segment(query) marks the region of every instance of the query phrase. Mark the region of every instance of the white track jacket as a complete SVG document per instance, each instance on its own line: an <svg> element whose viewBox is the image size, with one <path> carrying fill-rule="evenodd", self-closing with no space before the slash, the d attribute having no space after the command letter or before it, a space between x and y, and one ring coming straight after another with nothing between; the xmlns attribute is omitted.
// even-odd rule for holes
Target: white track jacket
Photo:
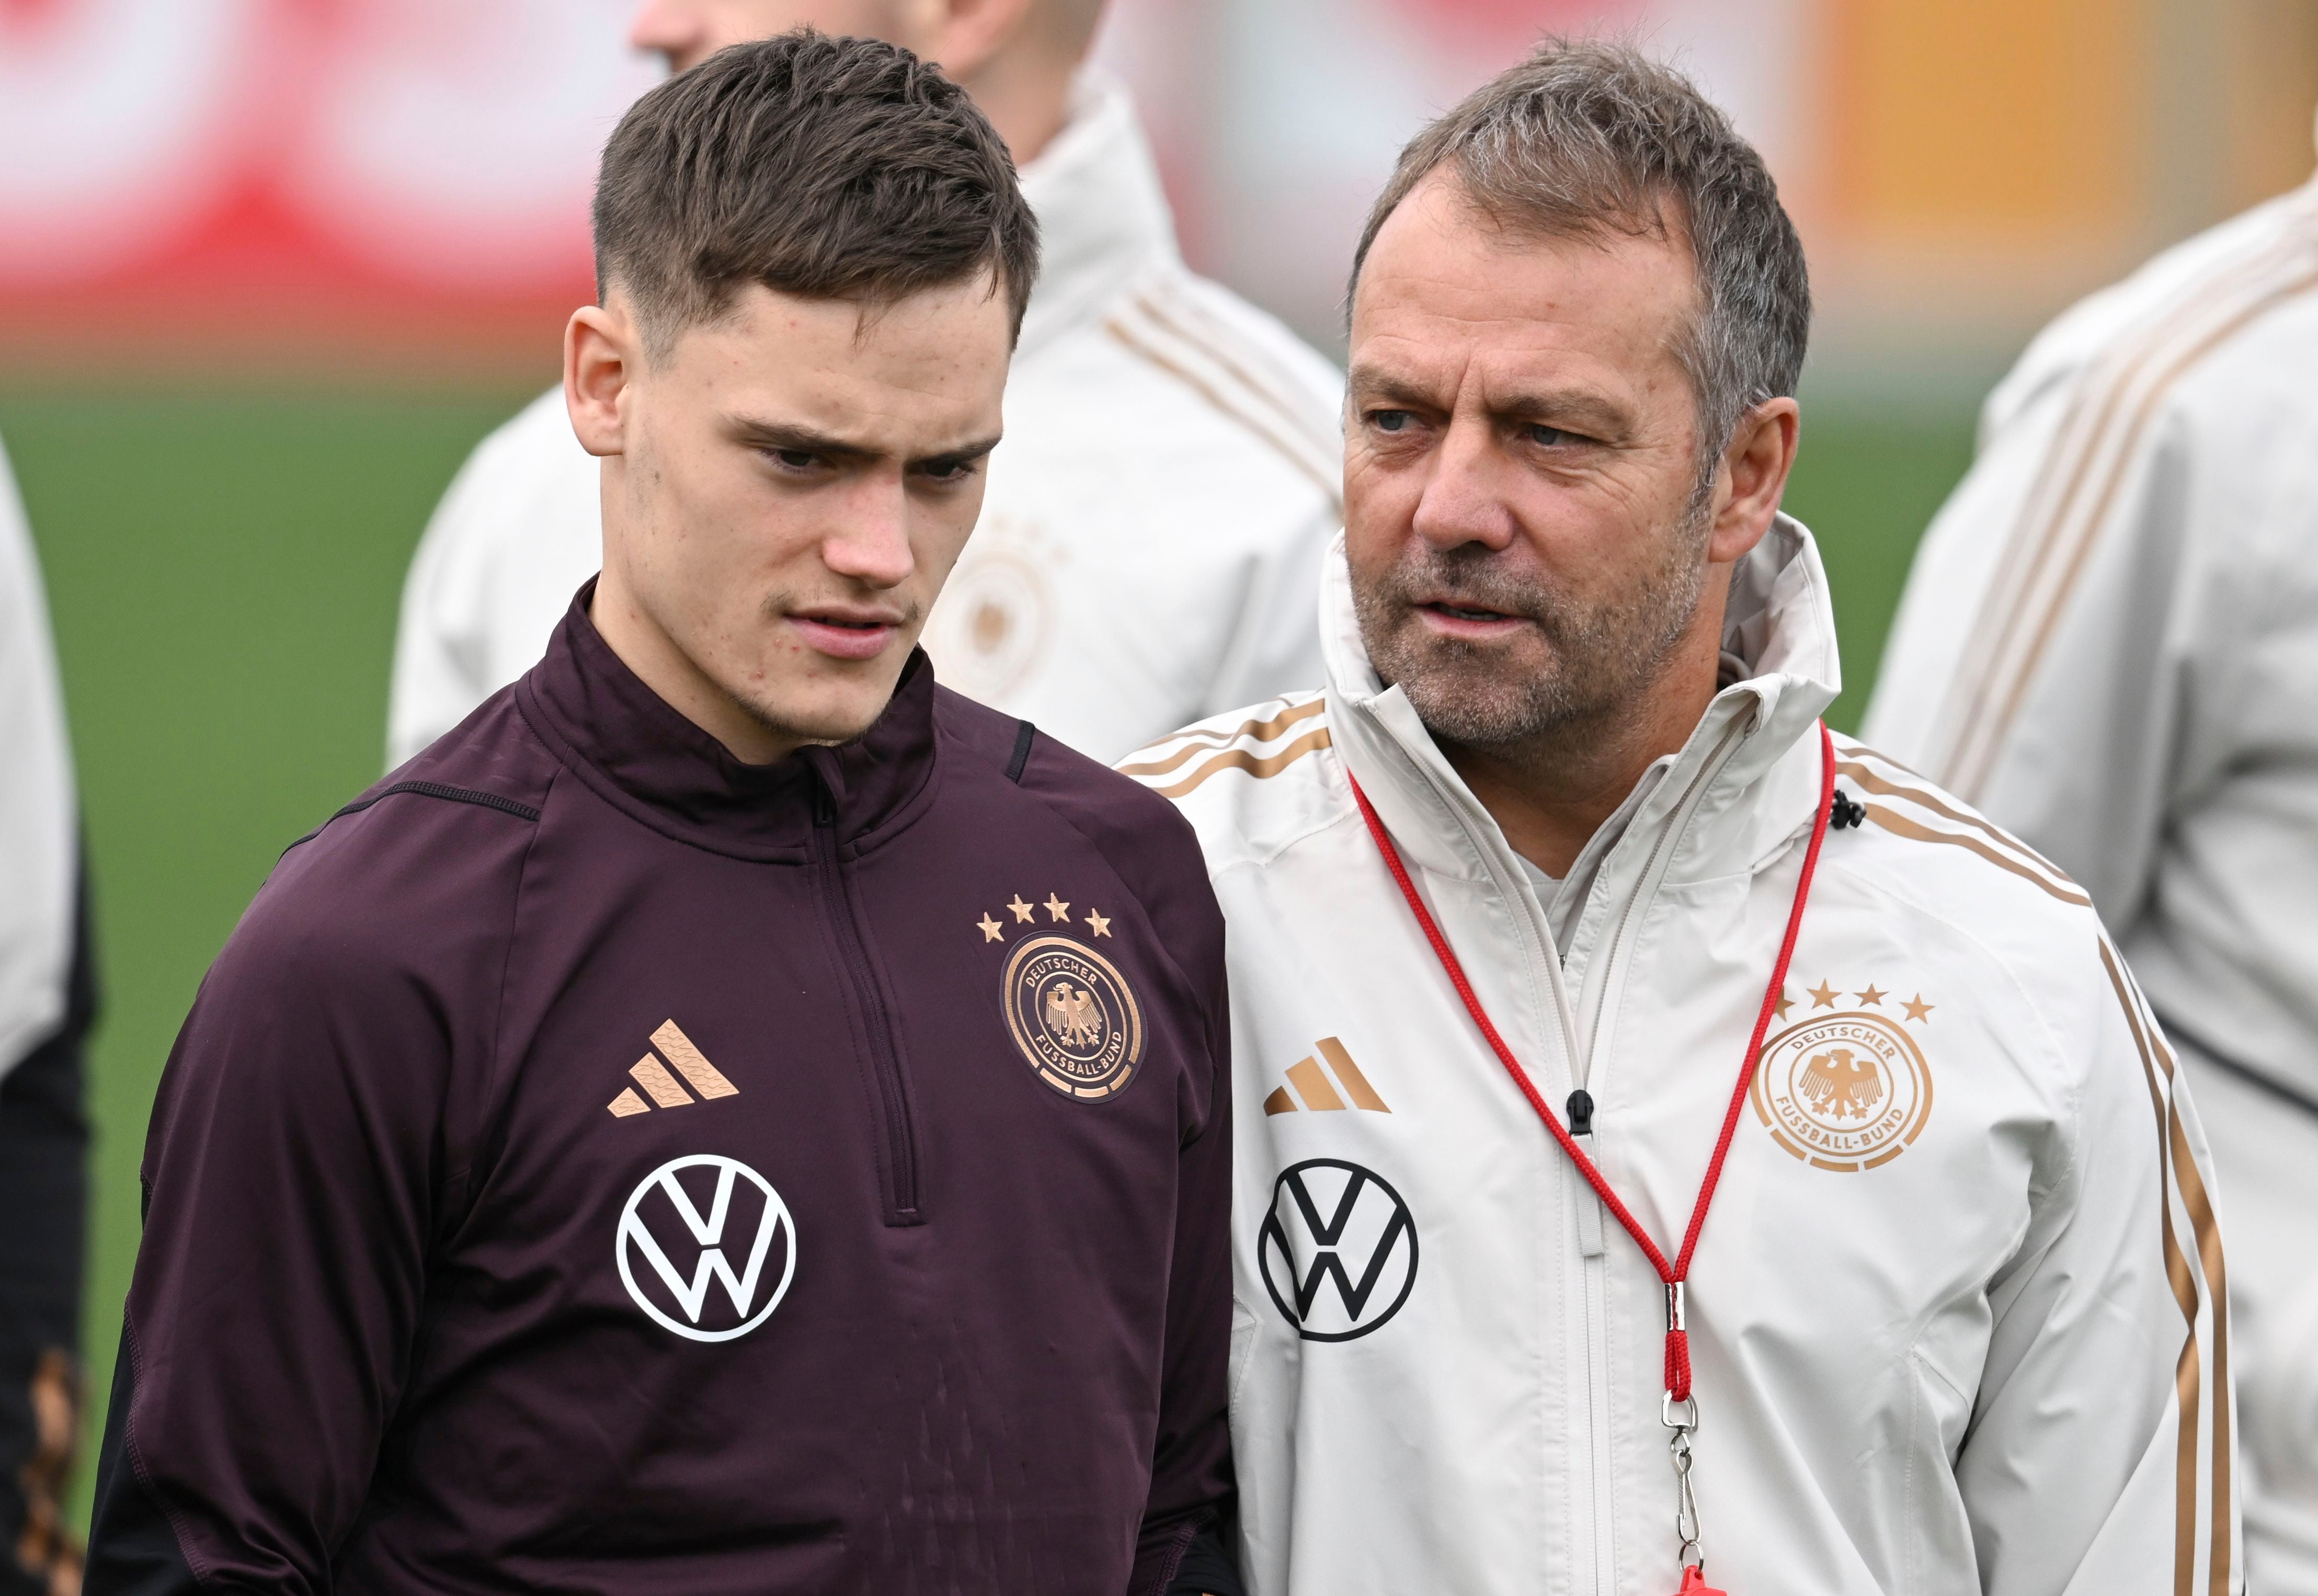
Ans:
<svg viewBox="0 0 2318 1596"><path fill-rule="evenodd" d="M0 1076L50 1037L66 1018L75 942L77 856L77 804L62 699L37 554L4 453L0 453Z"/></svg>
<svg viewBox="0 0 2318 1596"><path fill-rule="evenodd" d="M2249 1485L2245 1510L2251 1578L2265 1596L2318 1594L2318 182L2183 244L2065 314L2040 336L1986 404L1978 461L1932 525L1919 551L1867 719L1867 738L1979 804L2085 884L2194 1070L2230 1201Z"/></svg>
<svg viewBox="0 0 2318 1596"><path fill-rule="evenodd" d="M1280 323L1186 268L1138 119L1124 92L1095 81L1084 85L1073 122L1022 175L1040 226L1045 256L1005 394L1006 439L993 457L982 519L930 620L924 641L944 682L1105 760L1183 722L1314 678L1319 661L1310 608L1323 552L1341 522L1341 376ZM403 762L536 661L577 588L601 564L600 466L573 438L560 389L543 396L480 445L445 498L424 537L404 591L390 712L390 763Z"/></svg>
<svg viewBox="0 0 2318 1596"><path fill-rule="evenodd" d="M1549 901L1359 641L1339 543L1321 600L1327 686L1190 729L1120 767L1175 799L1201 836L1231 935L1237 1170L1231 1411L1249 1576L1262 1596L1418 1592L1672 1596L1677 1583L1674 1479L1660 1418L1665 1295L1654 1271L1562 1155L1469 1019L1369 838L1347 784L1358 776L1504 1036L1555 1106L1582 1084L1595 1099L1592 1156L1668 1252L1690 1214L1776 955L1820 790L1819 716L1840 686L1825 574L1808 533L1783 516L1735 579L1721 691L1686 746L1653 767ZM1855 742L1838 738L1840 789L1865 803L1862 827L1829 832L1783 997L1691 1278L1687 1315L1702 1422L1695 1443L1708 1583L1740 1596L2211 1594L2238 1590L2223 1266L2199 1125L2150 1013L2078 887L1954 800Z"/></svg>

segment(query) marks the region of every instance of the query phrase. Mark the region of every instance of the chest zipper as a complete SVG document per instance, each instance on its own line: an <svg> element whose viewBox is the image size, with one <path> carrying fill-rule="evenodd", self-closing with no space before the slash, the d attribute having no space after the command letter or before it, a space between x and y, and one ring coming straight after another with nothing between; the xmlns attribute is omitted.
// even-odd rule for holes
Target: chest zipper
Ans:
<svg viewBox="0 0 2318 1596"><path fill-rule="evenodd" d="M866 942L850 878L839 856L834 805L825 786L816 784L813 800L813 858L849 1001L864 1042L884 1140L882 1158L887 1225L910 1225L923 1223L919 1205L917 1153L911 1103L899 1053Z"/></svg>

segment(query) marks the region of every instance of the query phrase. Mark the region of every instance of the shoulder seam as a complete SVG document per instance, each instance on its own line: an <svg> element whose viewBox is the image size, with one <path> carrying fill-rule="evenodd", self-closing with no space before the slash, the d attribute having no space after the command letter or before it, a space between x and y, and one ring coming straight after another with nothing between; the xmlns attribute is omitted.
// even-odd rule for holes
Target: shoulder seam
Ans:
<svg viewBox="0 0 2318 1596"><path fill-rule="evenodd" d="M340 808L326 821L292 841L283 851L283 855L319 836L336 820L365 811L385 798L404 794L412 794L493 809L535 824L544 812L539 808L495 794L429 782L414 780L396 783Z"/></svg>

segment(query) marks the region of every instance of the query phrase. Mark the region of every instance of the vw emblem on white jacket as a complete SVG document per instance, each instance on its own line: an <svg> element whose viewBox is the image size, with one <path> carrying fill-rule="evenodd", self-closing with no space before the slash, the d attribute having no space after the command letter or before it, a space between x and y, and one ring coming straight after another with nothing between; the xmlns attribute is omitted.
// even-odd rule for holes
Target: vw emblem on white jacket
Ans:
<svg viewBox="0 0 2318 1596"><path fill-rule="evenodd" d="M671 1160L647 1176L628 1198L620 1219L615 1249L619 1274L632 1299L651 1320L682 1338L705 1342L732 1340L759 1327L778 1305L793 1279L796 1251L794 1221L777 1190L757 1172L730 1158L702 1153Z"/></svg>
<svg viewBox="0 0 2318 1596"><path fill-rule="evenodd" d="M1305 1340L1342 1342L1370 1333L1393 1318L1413 1290L1418 1262L1417 1234L1410 1210L1396 1190L1374 1172L1345 1161L1324 1158L1301 1161L1280 1173L1260 1233L1258 1256L1262 1278L1276 1306Z"/></svg>

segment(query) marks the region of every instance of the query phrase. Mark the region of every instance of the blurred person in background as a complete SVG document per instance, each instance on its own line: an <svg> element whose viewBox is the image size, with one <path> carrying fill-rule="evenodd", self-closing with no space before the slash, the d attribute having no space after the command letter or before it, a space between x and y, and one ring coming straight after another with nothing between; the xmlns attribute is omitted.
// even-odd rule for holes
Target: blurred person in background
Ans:
<svg viewBox="0 0 2318 1596"><path fill-rule="evenodd" d="M1917 556L1863 731L1868 742L1952 789L2053 860L2091 894L2193 1075L2224 1192L2250 1580L2266 1596L2318 1596L2318 180L2177 247L2065 313L2041 334L1985 404L1975 464L1934 521Z"/></svg>
<svg viewBox="0 0 2318 1596"><path fill-rule="evenodd" d="M81 1556L61 1520L60 1500L77 1439L80 1412L79 1331L86 1193L83 1046L94 1015L94 988L74 778L61 695L35 549L4 453L0 453L0 1596L77 1590Z"/></svg>
<svg viewBox="0 0 2318 1596"><path fill-rule="evenodd" d="M685 71L723 47L806 22L835 34L884 38L939 63L982 104L1012 152L1041 229L1046 262L1009 381L1007 444L993 463L984 518L927 629L925 643L945 683L1107 761L1195 718L1319 679L1313 600L1323 549L1339 524L1340 375L1282 325L1185 267L1139 119L1123 89L1083 67L1102 13L1101 0L652 0L635 14L631 40ZM443 498L415 558L403 596L390 707L389 764L405 761L535 661L572 595L602 560L597 468L571 435L560 390L551 390L481 444Z"/></svg>

